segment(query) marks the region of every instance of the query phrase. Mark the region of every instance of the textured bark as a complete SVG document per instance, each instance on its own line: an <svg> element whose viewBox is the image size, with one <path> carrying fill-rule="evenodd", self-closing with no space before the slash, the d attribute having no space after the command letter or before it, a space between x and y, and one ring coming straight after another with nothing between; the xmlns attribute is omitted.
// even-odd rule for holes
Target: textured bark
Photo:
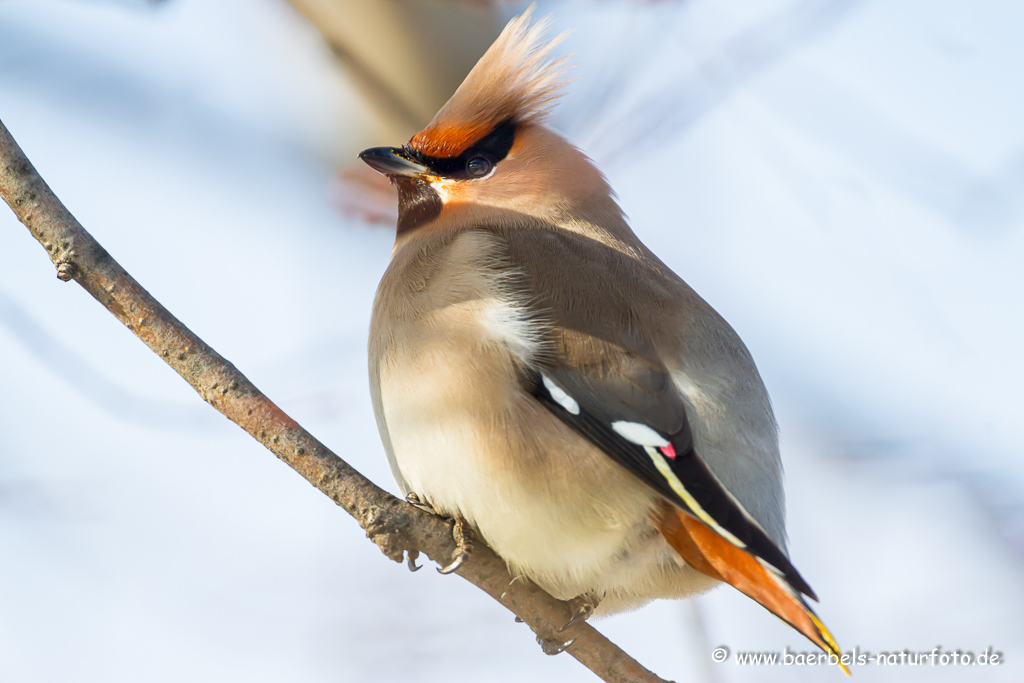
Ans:
<svg viewBox="0 0 1024 683"><path fill-rule="evenodd" d="M53 194L0 121L0 195L50 255L61 281L75 280L179 374L207 401L353 516L386 555L397 562L421 552L440 564L448 564L455 547L449 522L418 509L380 489L319 442L263 394L243 374L176 319L137 282L95 240ZM513 580L504 563L478 540L471 559L456 572L494 598L526 623L540 637L552 640L577 639L566 651L607 682L662 682L585 622L560 635L556 630L570 619L570 608L526 580Z"/></svg>

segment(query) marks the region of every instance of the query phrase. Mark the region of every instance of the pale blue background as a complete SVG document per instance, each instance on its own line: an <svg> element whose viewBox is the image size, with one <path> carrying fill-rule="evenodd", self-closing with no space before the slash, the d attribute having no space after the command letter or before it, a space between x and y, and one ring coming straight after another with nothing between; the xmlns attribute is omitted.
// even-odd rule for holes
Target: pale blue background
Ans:
<svg viewBox="0 0 1024 683"><path fill-rule="evenodd" d="M792 558L822 598L820 613L844 647L865 650L998 649L1008 662L999 668L860 668L856 681L1024 681L1024 420L1024 40L1024 6L1017 2L694 0L685 3L551 2L556 30L576 26L564 49L575 53L576 77L553 122L604 167L639 235L733 324L751 349L774 399L784 441ZM0 212L0 677L1 681L590 681L594 677L568 657L543 656L526 628L462 580L390 564L345 514L209 407L77 286L61 283L40 247L4 208ZM373 139L370 113L311 27L280 0L174 0L154 10L139 2L9 0L0 5L0 115L57 194L107 249L157 297L312 432L375 481L393 489L372 419L365 375L365 336L373 292L389 256L392 233L345 217L330 204L331 175L362 147L401 141ZM709 650L811 650L810 644L735 591L722 589L689 603L660 603L597 626L661 676L682 681L842 680L836 669L748 668L710 662Z"/></svg>

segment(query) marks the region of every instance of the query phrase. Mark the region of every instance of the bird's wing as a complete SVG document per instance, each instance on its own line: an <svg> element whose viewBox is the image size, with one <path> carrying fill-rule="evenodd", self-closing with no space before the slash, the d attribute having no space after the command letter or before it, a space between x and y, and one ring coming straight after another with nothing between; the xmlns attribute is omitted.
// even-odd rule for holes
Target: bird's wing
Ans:
<svg viewBox="0 0 1024 683"><path fill-rule="evenodd" d="M647 368L628 357L617 359L597 374L558 363L557 355L542 369L526 368L521 373L524 388L549 411L663 496L667 502L658 509L656 524L669 543L691 567L737 588L799 631L827 653L841 655L834 638L800 594L818 598L785 555L701 459L694 446L685 411L667 373Z"/></svg>
<svg viewBox="0 0 1024 683"><path fill-rule="evenodd" d="M656 521L668 541L693 568L734 586L795 627L826 652L840 652L834 640L800 594L818 599L783 552L720 481L698 453L680 392L655 351L655 344L636 325L629 294L656 299L659 293L645 292L635 279L625 294L611 285L599 292L575 286L550 286L551 268L588 258L608 261L588 264L609 273L630 268L619 258L601 251L581 253L594 246L573 235L556 234L541 246L520 244L515 235L505 235L511 266L518 275L512 285L531 298L545 336L542 354L520 365L522 387L554 415L664 497L667 503ZM517 258L519 249L546 249L548 267L534 259ZM579 277L575 281L608 282ZM561 298L548 294L561 291Z"/></svg>

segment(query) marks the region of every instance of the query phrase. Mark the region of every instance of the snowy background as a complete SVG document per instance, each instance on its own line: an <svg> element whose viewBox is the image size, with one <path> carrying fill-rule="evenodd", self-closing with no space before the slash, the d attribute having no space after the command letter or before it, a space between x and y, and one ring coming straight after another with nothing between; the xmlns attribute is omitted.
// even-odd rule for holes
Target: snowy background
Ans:
<svg viewBox="0 0 1024 683"><path fill-rule="evenodd" d="M855 681L1024 681L1024 137L1024 6L1014 2L750 0L629 3L541 2L557 30L576 27L565 46L579 66L553 123L602 165L639 235L732 323L750 347L774 400L784 442L792 557L822 598L819 612L844 648L871 652L996 649L1007 661L1002 667L858 667ZM465 582L389 563L344 513L205 403L80 288L57 280L45 253L6 208L0 210L0 681L592 681L595 677L566 656L544 657L525 626ZM346 216L331 202L336 172L366 146L385 144L376 117L312 27L282 0L73 0L8 0L0 4L0 117L58 195L93 235L165 305L325 443L375 481L394 491L372 419L365 369L365 338L373 291L389 257L393 231ZM842 680L835 668L748 667L710 662L710 649L811 651L809 643L734 590L721 589L693 601L657 604L595 625L660 676L681 681Z"/></svg>

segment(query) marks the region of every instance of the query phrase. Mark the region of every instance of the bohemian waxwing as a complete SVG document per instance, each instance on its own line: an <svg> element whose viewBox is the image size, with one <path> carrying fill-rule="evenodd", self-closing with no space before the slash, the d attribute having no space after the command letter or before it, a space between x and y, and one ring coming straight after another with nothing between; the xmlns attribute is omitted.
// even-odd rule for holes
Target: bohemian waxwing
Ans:
<svg viewBox="0 0 1024 683"><path fill-rule="evenodd" d="M543 44L544 22L530 26L530 10L509 24L430 123L402 147L365 149L360 158L398 186L399 214L393 256L375 296L369 343L369 371L376 419L391 468L401 490L456 521L457 538L467 525L505 560L514 574L527 577L559 599L578 599L580 618L630 609L657 598L682 598L726 581L773 612L827 652L840 653L837 644L802 596L818 599L787 557L778 433L767 392L748 350L728 323L646 247L631 230L603 176L580 150L543 125L543 117L564 81L563 61L549 59L556 40Z"/></svg>

